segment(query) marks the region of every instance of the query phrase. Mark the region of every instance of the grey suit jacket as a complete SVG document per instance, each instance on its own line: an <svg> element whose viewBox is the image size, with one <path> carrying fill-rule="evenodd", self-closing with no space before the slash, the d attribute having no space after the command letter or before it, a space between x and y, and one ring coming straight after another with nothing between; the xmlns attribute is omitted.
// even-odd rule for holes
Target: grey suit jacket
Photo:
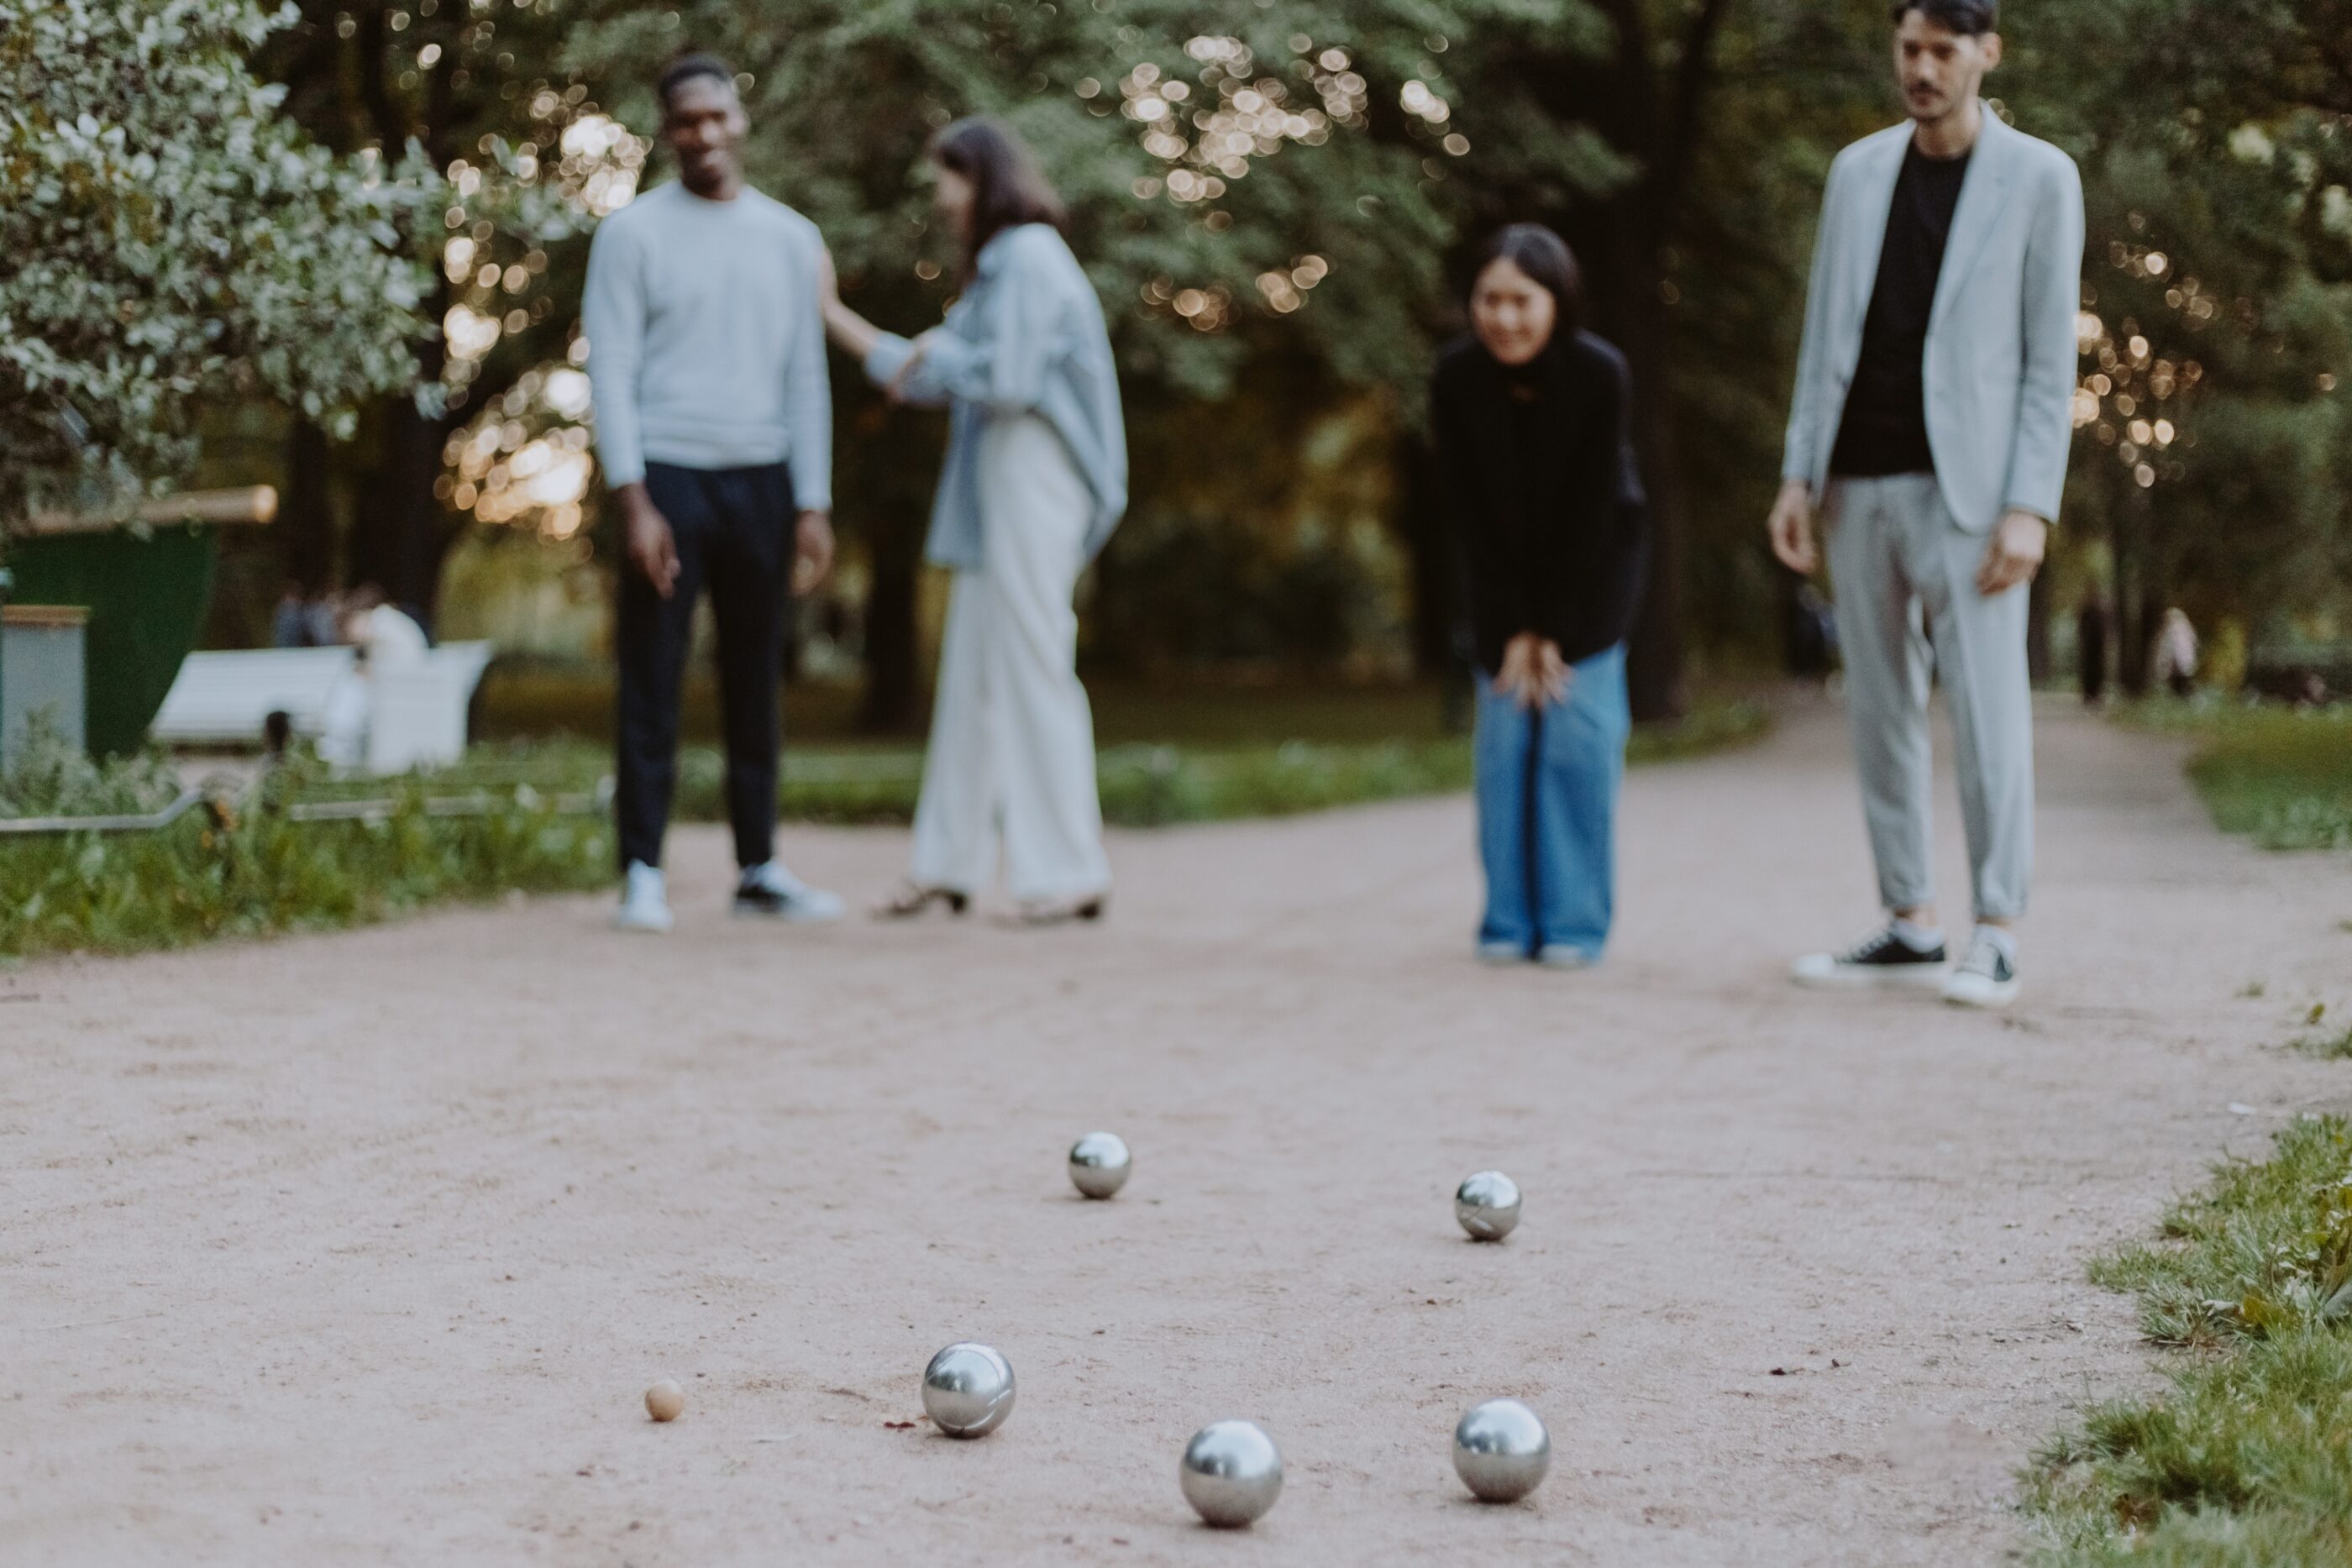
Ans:
<svg viewBox="0 0 2352 1568"><path fill-rule="evenodd" d="M1924 367L1927 423L1937 474L1952 517L1969 532L1986 532L2012 507L2057 520L2072 437L2084 219L2079 172L2063 151L2007 126L1989 107L1954 214L1929 325ZM1912 129L1906 122L1846 147L1832 166L1814 257L1782 475L1821 493L1859 358L1894 192Z"/></svg>

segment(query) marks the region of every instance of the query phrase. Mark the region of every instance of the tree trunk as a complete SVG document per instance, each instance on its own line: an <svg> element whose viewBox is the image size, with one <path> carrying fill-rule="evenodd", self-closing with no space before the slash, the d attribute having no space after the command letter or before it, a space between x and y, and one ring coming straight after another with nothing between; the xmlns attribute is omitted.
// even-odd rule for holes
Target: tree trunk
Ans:
<svg viewBox="0 0 2352 1568"><path fill-rule="evenodd" d="M327 434L311 421L297 420L288 434L285 455L287 489L274 531L286 578L299 584L307 594L316 594L333 586L335 545L331 487L333 449Z"/></svg>
<svg viewBox="0 0 2352 1568"><path fill-rule="evenodd" d="M1433 457L1426 440L1420 433L1402 429L1392 438L1391 460L1398 484L1391 523L1407 558L1410 596L1410 647L1413 671L1423 677L1452 679L1463 663L1457 644L1460 622L1450 544L1439 515Z"/></svg>

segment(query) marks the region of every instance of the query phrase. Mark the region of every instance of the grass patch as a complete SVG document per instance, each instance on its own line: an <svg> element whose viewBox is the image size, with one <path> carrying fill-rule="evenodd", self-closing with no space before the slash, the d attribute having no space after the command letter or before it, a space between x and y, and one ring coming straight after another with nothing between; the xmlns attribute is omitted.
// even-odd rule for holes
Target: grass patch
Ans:
<svg viewBox="0 0 2352 1568"><path fill-rule="evenodd" d="M2027 1479L2027 1506L2045 1534L2040 1560L2054 1568L2113 1563L2241 1565L2265 1568L2352 1563L2352 1124L2335 1117L2302 1120L2280 1134L2269 1160L2222 1165L2206 1192L2176 1204L2164 1218L2160 1241L2128 1247L2094 1264L2095 1282L2139 1295L2141 1327L2150 1340L2188 1356L2160 1396L2104 1402L2036 1456Z"/></svg>
<svg viewBox="0 0 2352 1568"><path fill-rule="evenodd" d="M75 950L124 952L185 945L215 936L339 927L385 918L444 899L488 899L508 891L590 890L611 883L614 851L609 817L561 813L556 796L593 792L611 769L609 748L580 740L513 740L474 747L459 765L423 779L335 779L302 765L273 776L265 797L234 811L195 810L158 832L0 837L0 957ZM1461 789L1472 778L1468 741L1440 736L1375 741L1108 746L1097 763L1105 817L1115 825L1139 827L1291 813ZM779 803L787 821L870 824L910 821L920 784L921 753L911 746L787 746ZM99 766L54 744L31 747L29 762L0 785L0 815L37 816L151 812L173 800L179 780L167 761L151 756ZM1759 737L1769 715L1752 702L1723 702L1701 707L1680 725L1637 733L1630 750L1635 762L1691 756ZM723 761L715 747L690 745L681 751L674 815L682 821L724 819ZM283 814L290 807L360 800L383 804L362 821L297 822ZM427 802L477 796L478 815L437 816Z"/></svg>
<svg viewBox="0 0 2352 1568"><path fill-rule="evenodd" d="M2216 706L2150 703L2130 710L2127 720L2143 728L2191 737L2197 743L2187 771L2217 823L2225 831L2250 835L2264 848L2278 850L2352 849L2352 706L2301 709L2272 704Z"/></svg>
<svg viewBox="0 0 2352 1568"><path fill-rule="evenodd" d="M1116 826L1138 827L1283 815L1468 789L1473 774L1467 738L1433 734L1360 741L1294 738L1276 742L1106 743L1097 761L1105 821ZM911 821L921 779L922 750L911 745L787 742L780 787L780 809L785 820L845 824L889 824ZM474 747L464 764L437 777L436 790L530 784L543 791L589 789L612 768L609 747L578 739L509 742ZM1677 724L1640 728L1629 742L1629 762L1637 765L1690 758L1752 741L1769 729L1769 711L1752 700L1721 700L1702 705ZM680 821L724 819L723 756L714 746L682 747L673 810ZM362 780L332 787L345 792L373 788Z"/></svg>
<svg viewBox="0 0 2352 1568"><path fill-rule="evenodd" d="M565 816L528 790L508 793L481 815L456 818L428 814L425 781L414 778L377 788L393 800L389 810L355 821L297 822L275 810L299 782L289 779L245 810L198 808L159 831L102 835L88 833L0 840L0 957L71 951L123 952L184 946L219 936L330 929L369 923L448 900L486 900L510 892L576 891L612 880L613 831L607 817Z"/></svg>

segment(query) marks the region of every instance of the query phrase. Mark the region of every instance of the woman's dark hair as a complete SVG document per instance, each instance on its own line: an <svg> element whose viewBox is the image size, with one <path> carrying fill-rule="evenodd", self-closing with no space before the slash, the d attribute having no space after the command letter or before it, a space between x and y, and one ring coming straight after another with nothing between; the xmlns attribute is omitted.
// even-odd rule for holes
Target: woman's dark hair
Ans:
<svg viewBox="0 0 2352 1568"><path fill-rule="evenodd" d="M1496 261L1507 260L1553 297L1558 310L1555 336L1572 336L1583 324L1583 287L1580 268L1570 248L1554 230L1538 223L1513 224L1496 232L1480 247L1469 276L1471 290L1475 291L1477 279Z"/></svg>
<svg viewBox="0 0 2352 1568"><path fill-rule="evenodd" d="M1979 37L1997 30L1999 0L1897 0L1890 8L1891 20L1898 26L1915 10L1959 36Z"/></svg>
<svg viewBox="0 0 2352 1568"><path fill-rule="evenodd" d="M961 175L972 183L973 195L963 263L964 277L972 276L981 249L1002 230L1040 222L1060 230L1066 225L1066 211L1025 142L1007 126L989 116L973 116L954 121L938 132L930 143L929 155L940 166Z"/></svg>

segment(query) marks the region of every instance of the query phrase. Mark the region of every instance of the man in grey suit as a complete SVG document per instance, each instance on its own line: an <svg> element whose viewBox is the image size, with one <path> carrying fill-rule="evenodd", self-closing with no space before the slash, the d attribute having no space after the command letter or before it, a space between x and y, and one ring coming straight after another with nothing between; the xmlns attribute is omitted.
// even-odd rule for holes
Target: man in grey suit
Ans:
<svg viewBox="0 0 2352 1568"><path fill-rule="evenodd" d="M1930 986L1961 1005L2005 1006L2018 992L2015 923L2025 911L2032 855L2032 758L2026 639L2028 591L2060 505L2072 436L2084 225L2080 176L2066 153L2008 127L1979 99L1981 79L2001 58L1996 0L1901 0L1893 6L1895 64L1911 120L1845 148L1831 172L1811 277L1780 492L1769 523L1774 553L1795 572L1819 568L1818 512L1837 599L1848 705L1885 925L1847 950L1800 958L1794 977L1820 987ZM1973 875L1975 932L1962 962L1948 973L1932 881L1928 645L1953 717L1960 798Z"/></svg>

